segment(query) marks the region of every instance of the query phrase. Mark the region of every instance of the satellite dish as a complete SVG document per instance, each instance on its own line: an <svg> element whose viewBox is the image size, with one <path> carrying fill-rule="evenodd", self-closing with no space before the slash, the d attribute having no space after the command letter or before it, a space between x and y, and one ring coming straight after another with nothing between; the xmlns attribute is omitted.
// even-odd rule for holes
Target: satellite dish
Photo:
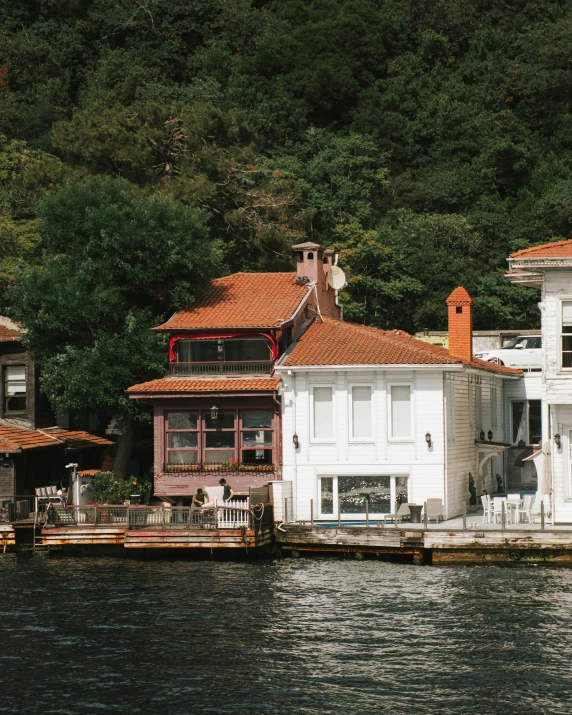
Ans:
<svg viewBox="0 0 572 715"><path fill-rule="evenodd" d="M335 290L340 290L344 288L347 283L345 274L343 270L337 266L334 265L329 268L327 273L329 286Z"/></svg>

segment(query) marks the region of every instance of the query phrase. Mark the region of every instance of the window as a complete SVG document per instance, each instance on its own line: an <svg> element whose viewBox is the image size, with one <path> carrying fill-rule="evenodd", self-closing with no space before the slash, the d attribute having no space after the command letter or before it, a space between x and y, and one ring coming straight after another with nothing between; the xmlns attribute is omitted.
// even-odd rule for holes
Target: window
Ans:
<svg viewBox="0 0 572 715"><path fill-rule="evenodd" d="M174 465L198 465L198 442L197 419L197 412L168 412L166 422L166 434L167 464Z"/></svg>
<svg viewBox="0 0 572 715"><path fill-rule="evenodd" d="M482 417L482 385L476 385L475 403L476 419L476 425L478 430L482 429L483 424Z"/></svg>
<svg viewBox="0 0 572 715"><path fill-rule="evenodd" d="M494 431L498 426L498 415L497 392L497 388L494 384L491 387L490 397L491 419L491 426Z"/></svg>
<svg viewBox="0 0 572 715"><path fill-rule="evenodd" d="M9 365L4 367L4 412L22 412L26 410L26 370L25 365Z"/></svg>
<svg viewBox="0 0 572 715"><path fill-rule="evenodd" d="M542 434L541 417L541 400L532 400L530 401L513 401L511 407L511 422L512 432L511 436L513 444L521 446L531 445L540 443Z"/></svg>
<svg viewBox="0 0 572 715"><path fill-rule="evenodd" d="M446 392L447 414L447 436L450 441L455 441L455 411L454 407L455 387L454 381L449 377L446 382Z"/></svg>
<svg viewBox="0 0 572 715"><path fill-rule="evenodd" d="M320 510L322 515L334 515L333 477L322 477L320 481Z"/></svg>
<svg viewBox="0 0 572 715"><path fill-rule="evenodd" d="M312 391L313 411L313 433L314 439L333 439L333 391L332 387L314 387Z"/></svg>
<svg viewBox="0 0 572 715"><path fill-rule="evenodd" d="M226 410L224 411L219 411L216 420L213 420L209 411L204 413L203 429L204 435L204 465L214 464L218 465L236 462L236 413L232 410Z"/></svg>
<svg viewBox="0 0 572 715"><path fill-rule="evenodd" d="M192 340L178 340L177 345L177 361L184 363L219 362L238 362L271 361L270 343L264 338L228 339L206 340L202 339Z"/></svg>
<svg viewBox="0 0 572 715"><path fill-rule="evenodd" d="M409 385L405 386L399 386L395 385L391 387L391 403L390 407L391 415L390 421L391 427L391 437L395 439L400 438L410 439L412 437L411 420L411 389Z"/></svg>
<svg viewBox="0 0 572 715"><path fill-rule="evenodd" d="M254 464L265 465L272 465L272 456L273 438L272 423L273 415L271 410L266 411L242 411L241 438L242 455L241 462L246 465Z"/></svg>
<svg viewBox="0 0 572 715"><path fill-rule="evenodd" d="M339 504L340 518L356 519L364 519L367 501L367 511L371 516L394 513L398 510L400 505L408 501L408 476L403 476L381 475L383 476L324 476L320 478L319 492L320 496L320 517L327 517L337 516Z"/></svg>
<svg viewBox="0 0 572 715"><path fill-rule="evenodd" d="M351 423L352 427L351 436L354 439L372 439L373 434L372 423L372 388L369 386L353 386L351 389Z"/></svg>
<svg viewBox="0 0 572 715"><path fill-rule="evenodd" d="M568 369L572 368L572 301L562 301L562 333L561 337L562 353L562 368Z"/></svg>
<svg viewBox="0 0 572 715"><path fill-rule="evenodd" d="M165 423L166 464L185 466L214 465L224 465L228 468L234 468L238 463L251 466L256 465L273 466L273 420L274 414L272 410L242 410L238 413L234 410L219 410L216 419L212 419L210 410L179 412L166 412Z"/></svg>

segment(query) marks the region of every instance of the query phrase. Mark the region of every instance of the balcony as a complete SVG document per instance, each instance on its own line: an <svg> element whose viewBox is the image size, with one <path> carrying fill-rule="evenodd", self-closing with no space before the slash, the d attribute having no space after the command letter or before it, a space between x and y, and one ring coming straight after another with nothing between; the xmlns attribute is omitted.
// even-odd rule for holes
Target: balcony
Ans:
<svg viewBox="0 0 572 715"><path fill-rule="evenodd" d="M207 375L253 374L259 375L262 374L270 374L274 363L273 359L266 361L227 361L205 362L174 362L170 363L170 376Z"/></svg>
<svg viewBox="0 0 572 715"><path fill-rule="evenodd" d="M262 473L273 473L277 467L271 464L233 464L225 463L218 465L214 464L194 465L188 465L166 464L163 465L163 473L195 474L202 476L208 474L221 474L221 476L232 475L249 472Z"/></svg>

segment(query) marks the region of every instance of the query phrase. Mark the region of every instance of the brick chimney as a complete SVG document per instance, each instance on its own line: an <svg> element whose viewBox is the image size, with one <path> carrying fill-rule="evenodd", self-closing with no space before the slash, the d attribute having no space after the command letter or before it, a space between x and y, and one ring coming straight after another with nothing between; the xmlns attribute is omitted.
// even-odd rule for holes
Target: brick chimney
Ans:
<svg viewBox="0 0 572 715"><path fill-rule="evenodd" d="M292 247L296 253L297 261L297 275L299 281L316 283L316 293L313 298L317 298L320 310L323 316L339 319L341 314L340 307L336 305L336 291L328 286L327 270L334 264L335 256L334 252L328 249L324 250L322 245L311 242L306 242Z"/></svg>
<svg viewBox="0 0 572 715"><path fill-rule="evenodd" d="M449 351L452 356L462 360L472 361L473 357L472 346L473 321L472 316L473 304L473 300L466 290L462 287L457 287L450 295L446 301L448 308L448 327Z"/></svg>

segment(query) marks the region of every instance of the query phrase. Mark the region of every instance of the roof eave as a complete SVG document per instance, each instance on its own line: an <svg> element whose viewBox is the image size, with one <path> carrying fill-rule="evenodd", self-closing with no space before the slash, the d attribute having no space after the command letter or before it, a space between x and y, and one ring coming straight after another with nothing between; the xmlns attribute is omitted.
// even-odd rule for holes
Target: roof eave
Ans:
<svg viewBox="0 0 572 715"><path fill-rule="evenodd" d="M159 399L213 397L239 397L272 396L277 392L278 384L275 388L262 390L232 391L183 391L127 393L130 399Z"/></svg>
<svg viewBox="0 0 572 715"><path fill-rule="evenodd" d="M361 370L384 369L423 370L462 370L464 366L462 363L450 363L412 364L414 363L397 364L371 363L373 364L332 364L310 365L295 365L283 364L276 367L275 372L293 371L299 372L329 369L336 370Z"/></svg>
<svg viewBox="0 0 572 715"><path fill-rule="evenodd" d="M572 268L572 257L545 256L545 257L537 256L539 257L522 257L508 258L508 262L512 270L516 271L520 270L533 273L539 270L553 269Z"/></svg>

